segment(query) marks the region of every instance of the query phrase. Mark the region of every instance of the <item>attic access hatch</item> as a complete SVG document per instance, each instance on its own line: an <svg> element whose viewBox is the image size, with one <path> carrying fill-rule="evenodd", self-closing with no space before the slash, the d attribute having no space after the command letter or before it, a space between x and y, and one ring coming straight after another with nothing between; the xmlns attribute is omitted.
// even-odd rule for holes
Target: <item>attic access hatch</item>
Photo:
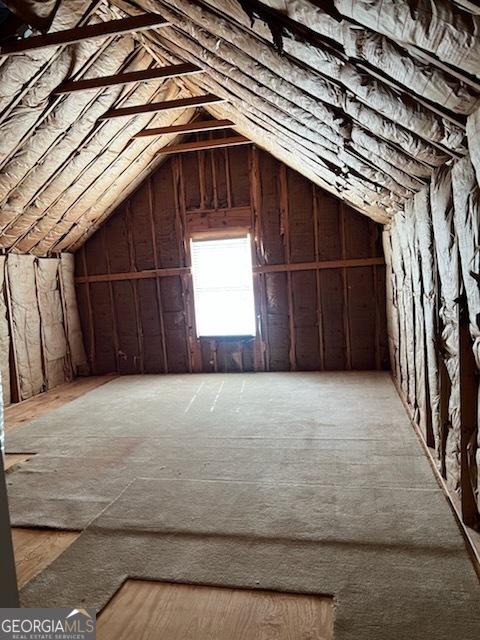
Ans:
<svg viewBox="0 0 480 640"><path fill-rule="evenodd" d="M255 336L255 310L250 235L244 235L240 237L209 240L191 239L192 268L197 337L243 336Z"/></svg>

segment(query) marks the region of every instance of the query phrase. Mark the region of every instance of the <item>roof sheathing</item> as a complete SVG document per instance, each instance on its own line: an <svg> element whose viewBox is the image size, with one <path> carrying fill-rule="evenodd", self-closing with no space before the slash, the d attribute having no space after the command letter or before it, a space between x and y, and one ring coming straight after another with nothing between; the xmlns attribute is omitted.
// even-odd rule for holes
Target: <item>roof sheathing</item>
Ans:
<svg viewBox="0 0 480 640"><path fill-rule="evenodd" d="M0 113L0 134L8 142L0 158L0 246L40 254L77 248L136 183L162 160L158 152L171 138L131 140L131 134L145 127L147 121L158 127L176 118L183 122L193 117L193 111L106 121L104 134L97 116L122 100L132 104L210 91L228 101L208 108L213 115L235 121L237 130L304 175L378 221L387 222L427 182L435 168L466 154L465 116L475 112L480 104L480 84L473 75L479 71L479 19L446 1L435 3L437 11L432 15L430 2L343 1L316 3L305 0L268 0L262 4L253 0L135 0L97 3L96 20L154 10L167 19L171 26L105 42L104 56L95 42L73 45L52 56L51 49L9 59L0 68L0 105L7 109L16 101L5 121ZM82 77L105 76L118 70L144 68L155 63L194 62L207 72L178 82L151 83L132 88L114 88L61 100L39 124L38 114L56 86L70 74L69 63L76 70L97 55ZM51 29L63 29L77 23L91 3L75 1L61 4ZM30 89L17 101L28 74L33 78ZM283 53L274 49L282 33Z"/></svg>

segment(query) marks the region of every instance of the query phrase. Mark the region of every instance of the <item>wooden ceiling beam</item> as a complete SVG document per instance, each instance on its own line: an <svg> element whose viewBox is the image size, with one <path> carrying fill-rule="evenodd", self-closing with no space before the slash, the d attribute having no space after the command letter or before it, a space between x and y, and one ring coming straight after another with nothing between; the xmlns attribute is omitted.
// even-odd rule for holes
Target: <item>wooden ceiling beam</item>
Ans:
<svg viewBox="0 0 480 640"><path fill-rule="evenodd" d="M235 125L233 121L226 119L224 120L212 120L202 121L200 120L184 124L176 125L171 125L162 127L146 129L135 134L132 138L139 138L180 133L192 133L217 130L228 128Z"/></svg>
<svg viewBox="0 0 480 640"><path fill-rule="evenodd" d="M120 117L140 115L146 113L152 113L182 108L197 107L215 103L225 102L225 99L220 98L212 94L206 94L206 95L184 98L157 103L153 103L109 110L99 118L102 120Z"/></svg>
<svg viewBox="0 0 480 640"><path fill-rule="evenodd" d="M59 86L53 93L56 94L65 94L92 89L96 89L119 85L126 85L160 79L164 79L176 77L180 77L202 73L202 69L195 65L190 63L179 64L147 69L138 71L123 73L103 77L86 79L77 81L68 81Z"/></svg>
<svg viewBox="0 0 480 640"><path fill-rule="evenodd" d="M29 37L6 44L0 47L0 55L13 55L43 48L77 43L82 41L146 30L156 27L163 27L170 23L158 14L149 13L137 16L82 26L76 27L71 29L54 32L43 35Z"/></svg>
<svg viewBox="0 0 480 640"><path fill-rule="evenodd" d="M202 140L176 144L164 148L159 151L160 155L186 152L228 147L249 144L253 144L251 140L243 136L238 135L225 138Z"/></svg>

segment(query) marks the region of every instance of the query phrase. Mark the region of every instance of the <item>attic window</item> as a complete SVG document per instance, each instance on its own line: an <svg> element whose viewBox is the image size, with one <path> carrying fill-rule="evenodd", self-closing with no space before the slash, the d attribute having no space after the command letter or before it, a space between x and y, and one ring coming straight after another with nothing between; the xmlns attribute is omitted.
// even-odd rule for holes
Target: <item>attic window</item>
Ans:
<svg viewBox="0 0 480 640"><path fill-rule="evenodd" d="M192 240L191 249L197 336L255 336L255 315L250 236L246 235L241 237L207 240Z"/></svg>

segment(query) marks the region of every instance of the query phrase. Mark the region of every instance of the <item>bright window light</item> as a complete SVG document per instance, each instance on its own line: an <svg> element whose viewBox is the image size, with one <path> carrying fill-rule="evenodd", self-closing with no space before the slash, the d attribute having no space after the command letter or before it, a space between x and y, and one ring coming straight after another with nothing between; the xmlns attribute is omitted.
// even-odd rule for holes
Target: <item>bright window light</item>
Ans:
<svg viewBox="0 0 480 640"><path fill-rule="evenodd" d="M216 240L193 240L191 244L192 252L192 265L197 336L226 336L255 335L255 314L250 239L249 235L241 237Z"/></svg>

